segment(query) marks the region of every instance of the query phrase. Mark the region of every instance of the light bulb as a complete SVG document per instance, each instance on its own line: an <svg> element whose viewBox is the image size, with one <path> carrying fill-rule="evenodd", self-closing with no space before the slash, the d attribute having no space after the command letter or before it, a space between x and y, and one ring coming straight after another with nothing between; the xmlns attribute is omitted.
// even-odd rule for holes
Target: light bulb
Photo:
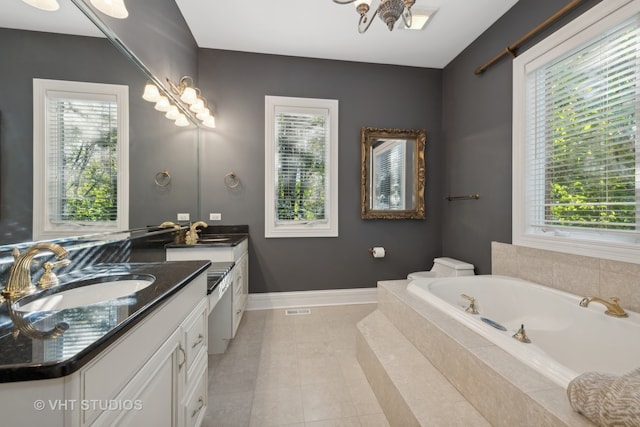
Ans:
<svg viewBox="0 0 640 427"><path fill-rule="evenodd" d="M197 101L197 94L194 88L192 87L186 87L183 91L183 92L180 98L182 101L190 105Z"/></svg>
<svg viewBox="0 0 640 427"><path fill-rule="evenodd" d="M214 128L216 127L215 118L214 116L210 115L203 121L203 125L210 128Z"/></svg>
<svg viewBox="0 0 640 427"><path fill-rule="evenodd" d="M151 82L147 82L144 89L144 94L143 92L142 98L150 102L157 102L160 98L160 94L158 88Z"/></svg>
<svg viewBox="0 0 640 427"><path fill-rule="evenodd" d="M114 18L123 19L128 17L128 10L127 10L123 0L90 0L93 5L100 11L105 14Z"/></svg>
<svg viewBox="0 0 640 427"><path fill-rule="evenodd" d="M196 113L198 113L204 110L205 106L204 105L204 101L201 99L203 98L199 98L190 106L190 110Z"/></svg>
<svg viewBox="0 0 640 427"><path fill-rule="evenodd" d="M208 108L204 108L200 113L199 111L196 115L196 118L201 121L204 121L210 114L210 112Z"/></svg>
<svg viewBox="0 0 640 427"><path fill-rule="evenodd" d="M168 112L171 104L166 96L160 96L159 100L156 103L154 108L159 111L164 112Z"/></svg>
<svg viewBox="0 0 640 427"><path fill-rule="evenodd" d="M184 114L180 113L179 117L175 120L175 125L181 127L185 127L189 125L189 122Z"/></svg>
<svg viewBox="0 0 640 427"><path fill-rule="evenodd" d="M165 115L165 117L171 120L175 120L179 118L180 114L181 114L178 109L177 106L173 105L170 105L169 109Z"/></svg>
<svg viewBox="0 0 640 427"><path fill-rule="evenodd" d="M55 0L21 0L25 3L42 10L51 11L55 11L59 9L59 5L57 1Z"/></svg>

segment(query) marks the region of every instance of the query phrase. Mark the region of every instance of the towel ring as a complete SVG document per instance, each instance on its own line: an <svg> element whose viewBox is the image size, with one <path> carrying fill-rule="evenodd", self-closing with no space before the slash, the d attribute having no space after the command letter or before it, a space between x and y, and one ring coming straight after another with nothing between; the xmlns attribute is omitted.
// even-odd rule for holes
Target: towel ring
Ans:
<svg viewBox="0 0 640 427"><path fill-rule="evenodd" d="M226 187L230 189L234 189L239 186L240 182L239 178L237 176L234 172L229 172L231 173L226 174L224 178L224 183Z"/></svg>
<svg viewBox="0 0 640 427"><path fill-rule="evenodd" d="M168 170L164 170L159 172L155 175L154 180L155 184L160 187L165 187L169 185L171 181L171 175Z"/></svg>

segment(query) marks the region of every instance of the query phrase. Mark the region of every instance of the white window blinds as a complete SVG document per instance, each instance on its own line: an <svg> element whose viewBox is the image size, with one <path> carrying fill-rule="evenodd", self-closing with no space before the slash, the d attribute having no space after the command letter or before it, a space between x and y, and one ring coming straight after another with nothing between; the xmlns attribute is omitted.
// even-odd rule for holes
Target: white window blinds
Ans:
<svg viewBox="0 0 640 427"><path fill-rule="evenodd" d="M79 96L71 99L70 94L50 92L47 97L47 116L49 180L48 185L49 221L53 223L62 221L87 222L112 222L117 220L118 170L118 156L117 105L115 96L106 96L92 95L91 99L84 99Z"/></svg>
<svg viewBox="0 0 640 427"><path fill-rule="evenodd" d="M635 233L639 227L638 207L640 196L640 154L638 138L640 53L639 46L640 16L630 19L555 60L527 74L526 100L527 214L529 226L545 231L595 233Z"/></svg>
<svg viewBox="0 0 640 427"><path fill-rule="evenodd" d="M327 144L330 127L328 110L298 109L288 107L276 107L276 165L277 171L276 180L276 221L302 220L307 221L323 221L326 217L326 208L325 197L327 193L327 180L325 174L327 163Z"/></svg>
<svg viewBox="0 0 640 427"><path fill-rule="evenodd" d="M388 140L383 143L372 148L373 168L371 189L373 210L400 210L405 209L406 192L405 179L405 152L406 140Z"/></svg>

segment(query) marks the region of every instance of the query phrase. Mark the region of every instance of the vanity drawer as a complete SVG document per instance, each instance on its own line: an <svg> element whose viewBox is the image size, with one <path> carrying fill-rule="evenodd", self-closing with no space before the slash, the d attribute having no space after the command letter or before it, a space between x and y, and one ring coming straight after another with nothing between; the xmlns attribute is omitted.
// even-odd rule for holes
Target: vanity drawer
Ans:
<svg viewBox="0 0 640 427"><path fill-rule="evenodd" d="M207 300L203 300L185 321L183 324L184 338L186 357L186 366L187 376L186 381L191 382L189 377L196 360L198 360L200 353L206 353L208 336L207 331L208 309Z"/></svg>
<svg viewBox="0 0 640 427"><path fill-rule="evenodd" d="M187 394L183 403L182 412L183 421L182 425L186 427L193 427L201 425L207 409L208 397L208 390L207 383L208 373L206 359L205 357L198 364L196 371L199 377L199 379L193 388Z"/></svg>

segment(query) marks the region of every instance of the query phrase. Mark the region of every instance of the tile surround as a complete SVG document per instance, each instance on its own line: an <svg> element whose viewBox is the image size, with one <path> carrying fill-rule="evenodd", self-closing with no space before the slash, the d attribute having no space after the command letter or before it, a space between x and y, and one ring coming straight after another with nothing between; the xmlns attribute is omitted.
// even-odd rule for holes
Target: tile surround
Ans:
<svg viewBox="0 0 640 427"><path fill-rule="evenodd" d="M492 242L492 274L515 277L530 281L578 295L591 296L598 296L604 298L615 296L620 297L622 307L640 313L640 264L636 264L562 253L513 245L499 242Z"/></svg>

